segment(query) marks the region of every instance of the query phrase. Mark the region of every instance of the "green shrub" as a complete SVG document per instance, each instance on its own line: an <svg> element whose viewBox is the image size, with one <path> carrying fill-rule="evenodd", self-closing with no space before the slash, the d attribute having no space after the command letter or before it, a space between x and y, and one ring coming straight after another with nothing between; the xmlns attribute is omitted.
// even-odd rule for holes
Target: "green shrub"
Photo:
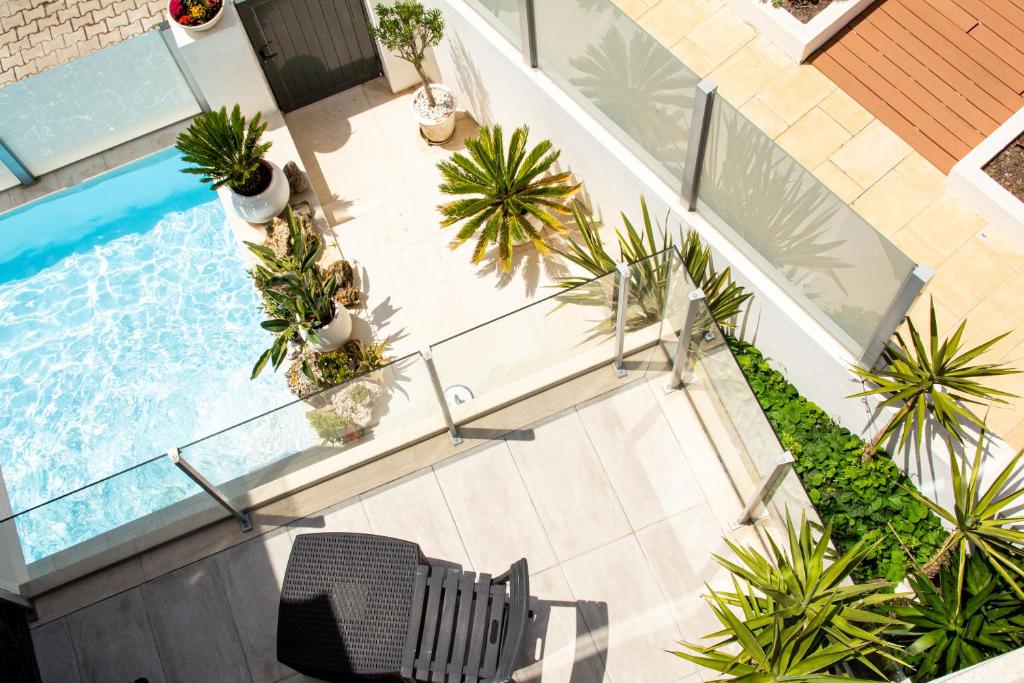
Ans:
<svg viewBox="0 0 1024 683"><path fill-rule="evenodd" d="M754 393L782 444L795 458L795 470L823 522L833 524L833 541L840 552L846 552L862 539L872 542L881 539L854 574L861 580L876 578L897 581L904 577L910 563L907 554L911 553L916 564L924 565L942 544L947 535L935 514L898 485L914 486L888 456L862 461L865 444L861 438L835 423L822 409L803 398L781 373L772 369L759 351L748 343L730 337L730 346Z"/></svg>

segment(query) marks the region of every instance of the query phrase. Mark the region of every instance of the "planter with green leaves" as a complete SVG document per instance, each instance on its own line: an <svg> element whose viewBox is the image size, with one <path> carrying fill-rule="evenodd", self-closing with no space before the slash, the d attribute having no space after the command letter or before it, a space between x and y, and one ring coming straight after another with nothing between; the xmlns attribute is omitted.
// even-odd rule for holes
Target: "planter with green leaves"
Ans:
<svg viewBox="0 0 1024 683"><path fill-rule="evenodd" d="M854 372L863 379L878 386L852 396L886 395L879 407L896 406L897 410L872 440L863 455L868 459L892 437L899 434L899 448L903 447L914 434L917 447L921 446L926 423L933 419L950 438L962 443L964 423L983 428L985 423L969 406L1002 403L1016 395L986 385L981 380L1020 372L1002 363L974 363L977 359L1011 333L1005 333L973 348L962 351L961 346L967 320L962 321L953 336L940 341L933 300L930 304L930 326L927 346L910 318L905 318L911 340L909 345L900 333L895 334L897 345L887 344L883 356L885 366L880 370L855 368Z"/></svg>
<svg viewBox="0 0 1024 683"><path fill-rule="evenodd" d="M880 612L878 607L894 600L893 583L876 582L857 584L851 581L852 570L869 555L871 544L865 539L829 563L831 528L828 524L818 539L813 537L811 524L803 517L798 528L787 513L788 551L781 549L770 538L771 558L750 547L742 548L728 541L737 562L716 556L717 562L732 573L735 591L710 591L706 598L722 629L706 637L716 639L709 645L682 643L687 651L676 652L677 656L742 681L765 683L777 681L887 680L887 669L903 664L899 651L884 638L885 631L902 624ZM850 668L857 674L851 680L840 667Z"/></svg>
<svg viewBox="0 0 1024 683"><path fill-rule="evenodd" d="M189 164L182 172L199 175L204 183L210 183L214 190L225 187L229 190L232 208L239 217L251 223L266 223L281 213L287 205L290 194L288 181L281 168L263 157L272 143L260 141L267 127L258 113L247 123L236 104L229 115L226 108L197 115L186 131L179 134L176 146L182 153L183 160Z"/></svg>
<svg viewBox="0 0 1024 683"><path fill-rule="evenodd" d="M371 35L381 43L385 48L413 66L422 84L413 97L412 107L414 118L419 124L422 136L431 144L440 144L450 139L454 133L455 123L456 98L451 90L442 85L432 83L424 68L427 50L439 44L444 34L444 21L439 9L426 9L423 4L415 0L396 0L393 5L378 4L375 8L376 26L370 28Z"/></svg>
<svg viewBox="0 0 1024 683"><path fill-rule="evenodd" d="M298 343L301 348L302 373L311 380L315 376L309 362L310 352L329 352L341 347L351 335L352 324L349 312L334 299L338 283L335 276L319 266L318 261L324 249L324 241L307 237L295 215L287 208L286 216L290 232L291 252L281 257L268 247L248 242L247 247L262 261L249 272L263 299L263 305L269 319L262 323L263 328L276 335L274 343L261 355L253 369L252 376L257 376L269 362L277 370L288 355L289 343Z"/></svg>
<svg viewBox="0 0 1024 683"><path fill-rule="evenodd" d="M497 262L501 271L510 272L514 246L531 242L542 255L550 251L542 233L545 228L561 233L567 230L554 214L568 215L571 211L562 201L575 193L581 185L569 183L572 176L570 172L548 173L561 154L545 139L527 153L528 128L522 125L513 132L506 149L501 125L480 128L479 136L465 140L468 154L458 153L438 164L443 180L440 189L442 193L461 197L437 207L443 217L442 228L462 223L449 247L453 249L476 237L472 263L482 263L490 246L498 246Z"/></svg>

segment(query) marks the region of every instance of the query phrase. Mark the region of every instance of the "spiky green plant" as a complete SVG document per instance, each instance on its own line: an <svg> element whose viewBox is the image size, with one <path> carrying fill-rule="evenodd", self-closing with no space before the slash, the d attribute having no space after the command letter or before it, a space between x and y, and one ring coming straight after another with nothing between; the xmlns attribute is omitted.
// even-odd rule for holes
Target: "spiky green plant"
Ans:
<svg viewBox="0 0 1024 683"><path fill-rule="evenodd" d="M444 34L444 21L439 8L426 9L422 3L414 0L397 0L393 5L376 4L375 9L378 24L369 28L371 36L381 41L385 48L413 66L421 80L428 103L432 107L437 106L430 87L431 83L423 68L426 50L439 44Z"/></svg>
<svg viewBox="0 0 1024 683"><path fill-rule="evenodd" d="M477 137L465 140L469 155L458 153L438 164L444 180L440 187L442 193L463 197L437 207L444 217L441 225L445 227L463 222L449 246L455 249L476 235L472 263L481 263L490 245L498 245L498 264L503 271L510 271L513 246L530 240L542 254L549 251L541 232L544 227L563 233L566 229L553 214L569 214L569 210L562 201L576 192L581 185L570 183L571 172L548 173L561 154L546 139L527 152L528 127L522 126L513 131L506 150L501 126L482 127Z"/></svg>
<svg viewBox="0 0 1024 683"><path fill-rule="evenodd" d="M1024 455L1024 450L1018 452L983 491L980 485L986 435L984 429L979 436L969 473L964 471L959 463L960 456L950 447L950 461L953 509L948 510L914 489L900 485L903 489L946 521L952 528L949 536L926 568L931 574L941 567L949 553L955 553L959 558L961 568L966 567L964 560L968 554L982 556L1020 597L1024 599L1024 588L1021 583L1024 573L1021 564L1024 559L1024 532L1014 526L1024 523L1024 516L1006 514L1024 494L1024 488L1007 488ZM958 590L962 590L964 576L958 578Z"/></svg>
<svg viewBox="0 0 1024 683"><path fill-rule="evenodd" d="M832 527L826 527L817 542L813 538L811 524L802 515L799 532L787 512L788 552L771 541L771 559L750 547L743 548L726 541L739 560L735 562L716 556L716 560L733 574L734 592L709 591L708 603L724 628L706 637L720 639L708 646L682 643L689 652L675 652L676 656L747 682L789 681L852 680L845 676L830 675L829 671L841 663L853 665L883 681L886 677L879 667L881 657L899 662L894 648L883 637L884 630L899 625L894 619L878 613L874 608L895 598L888 583L853 584L849 575L874 547L863 540L826 567Z"/></svg>
<svg viewBox="0 0 1024 683"><path fill-rule="evenodd" d="M264 301L264 306L269 318L260 325L276 336L272 345L261 354L252 371L252 378L258 377L269 361L277 370L287 356L287 342L294 340L317 342L316 329L330 323L334 316L335 306L333 297L337 284L335 276L327 274L317 263L324 248L323 240L315 239L309 242L294 214L289 207L286 214L290 235L292 253L283 259L263 245L247 243L248 248L263 261L250 271ZM302 371L309 379L316 381L307 353L302 353Z"/></svg>
<svg viewBox="0 0 1024 683"><path fill-rule="evenodd" d="M635 294L641 313L636 322L642 326L656 322L663 315L672 265L674 242L665 226L655 224L650 215L645 198L640 196L642 228L637 228L624 213L621 217L624 229L616 231L619 249L618 261L608 252L599 230L577 205L573 205L573 215L582 240L567 239L565 249L554 248L555 252L585 270L593 277L599 277L614 270L619 261L635 264L631 269ZM754 295L732 281L730 267L718 272L713 265L710 248L702 243L697 232L690 229L686 234L680 255L691 280L704 290L706 303L713 318L725 327L733 327L731 319L738 315L744 303ZM560 279L556 286L566 289L575 288L589 281L588 277L571 276Z"/></svg>
<svg viewBox="0 0 1024 683"><path fill-rule="evenodd" d="M259 142L268 124L261 122L261 116L259 112L247 124L236 103L229 116L224 106L218 111L202 113L195 117L187 129L179 134L176 145L184 161L192 165L181 170L186 173L200 175L203 183L212 183L213 190L225 186L244 194L250 179L260 166L263 156L271 146L271 142Z"/></svg>
<svg viewBox="0 0 1024 683"><path fill-rule="evenodd" d="M916 596L911 602L891 608L892 614L905 625L890 629L888 636L906 645L907 658L916 669L913 675L913 681L929 681L1017 648L1024 644L1024 604L979 556L958 557L955 562L944 566L938 576L938 588L927 575L916 574L908 578Z"/></svg>
<svg viewBox="0 0 1024 683"><path fill-rule="evenodd" d="M913 433L918 447L922 444L923 430L929 419L934 419L951 438L963 443L963 420L982 428L984 422L967 406L991 403L1007 403L1005 399L1017 395L982 384L981 379L1013 374L1020 371L1000 363L972 363L1011 333L1005 333L967 351L960 352L966 320L961 323L953 336L940 342L933 299L930 303L929 343L927 347L910 317L905 318L911 340L909 345L900 333L895 333L896 345L888 344L883 354L884 368L877 370L854 367L854 373L878 387L855 394L851 397L886 395L880 406L898 406L898 410L872 439L863 453L865 458L871 457L893 434L900 433L898 447L902 449Z"/></svg>

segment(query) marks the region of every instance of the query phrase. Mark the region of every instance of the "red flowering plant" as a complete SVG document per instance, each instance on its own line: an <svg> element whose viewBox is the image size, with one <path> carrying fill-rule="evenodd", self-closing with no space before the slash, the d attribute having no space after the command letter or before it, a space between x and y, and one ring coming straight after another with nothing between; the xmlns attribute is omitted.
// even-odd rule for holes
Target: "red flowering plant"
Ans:
<svg viewBox="0 0 1024 683"><path fill-rule="evenodd" d="M171 17L178 23L185 26L198 26L206 23L213 19L222 8L223 0L170 0L168 6Z"/></svg>

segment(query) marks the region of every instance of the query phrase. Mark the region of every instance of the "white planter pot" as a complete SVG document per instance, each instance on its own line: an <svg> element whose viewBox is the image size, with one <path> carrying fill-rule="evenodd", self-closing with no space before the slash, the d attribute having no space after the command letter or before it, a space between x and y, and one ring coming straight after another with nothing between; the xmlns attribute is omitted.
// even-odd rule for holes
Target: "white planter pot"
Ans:
<svg viewBox="0 0 1024 683"><path fill-rule="evenodd" d="M453 92L445 86L437 84L431 84L431 89L434 94L446 94L452 98L452 110L443 116L435 119L422 116L415 110L415 102L424 92L424 86L417 89L413 97L413 115L420 127L421 134L428 143L439 144L446 142L453 136L455 127L455 112L457 103Z"/></svg>
<svg viewBox="0 0 1024 683"><path fill-rule="evenodd" d="M310 343L310 347L314 350L322 353L336 350L349 340L352 330L352 323L349 311L343 307L337 306L335 312L335 317L328 325L315 330L319 343Z"/></svg>
<svg viewBox="0 0 1024 683"><path fill-rule="evenodd" d="M271 183L264 191L257 195L247 197L230 190L232 208L238 217L250 223L266 223L281 213L287 205L290 195L290 190L287 178L281 169L275 163L264 160L271 168L272 172Z"/></svg>
<svg viewBox="0 0 1024 683"><path fill-rule="evenodd" d="M231 0L224 0L220 8L212 19L203 24L193 26L181 24L170 14L170 0L168 0L166 10L171 23L180 26L189 32L202 32L210 29L219 22L224 13L225 3Z"/></svg>

